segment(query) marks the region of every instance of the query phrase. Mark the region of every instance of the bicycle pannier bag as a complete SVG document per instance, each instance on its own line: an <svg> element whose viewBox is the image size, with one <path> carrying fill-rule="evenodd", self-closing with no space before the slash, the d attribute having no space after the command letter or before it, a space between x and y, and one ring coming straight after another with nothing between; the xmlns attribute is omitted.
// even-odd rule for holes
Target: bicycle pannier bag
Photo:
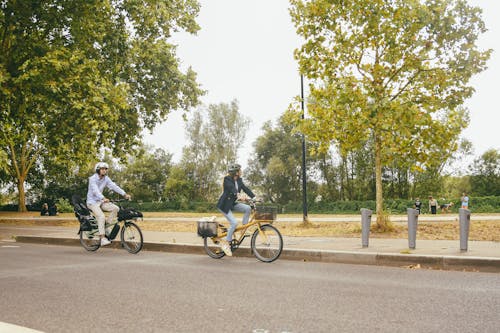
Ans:
<svg viewBox="0 0 500 333"><path fill-rule="evenodd" d="M78 219L80 223L80 230L83 231L90 231L94 228L92 227L97 227L97 223L96 219L92 216L88 215L88 216L77 215Z"/></svg>
<svg viewBox="0 0 500 333"><path fill-rule="evenodd" d="M97 225L96 219L91 215L90 211L81 197L77 195L72 195L72 202L74 210L75 215L80 223L80 231L90 231L94 228L92 227Z"/></svg>
<svg viewBox="0 0 500 333"><path fill-rule="evenodd" d="M213 221L200 220L199 222L198 220L198 227L197 231L198 235L204 238L209 237L213 237L217 236L217 222Z"/></svg>

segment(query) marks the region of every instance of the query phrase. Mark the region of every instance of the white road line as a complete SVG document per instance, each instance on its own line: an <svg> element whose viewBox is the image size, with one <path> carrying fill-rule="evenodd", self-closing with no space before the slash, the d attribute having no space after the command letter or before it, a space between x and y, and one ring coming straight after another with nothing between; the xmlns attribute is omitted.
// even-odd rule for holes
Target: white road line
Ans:
<svg viewBox="0 0 500 333"><path fill-rule="evenodd" d="M0 322L0 333L42 333L44 332L40 331L16 325L3 322Z"/></svg>

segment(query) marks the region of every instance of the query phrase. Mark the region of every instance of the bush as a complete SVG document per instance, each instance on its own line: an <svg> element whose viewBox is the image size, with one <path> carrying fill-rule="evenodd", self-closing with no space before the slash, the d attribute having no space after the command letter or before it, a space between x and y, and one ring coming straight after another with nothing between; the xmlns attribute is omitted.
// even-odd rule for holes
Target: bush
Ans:
<svg viewBox="0 0 500 333"><path fill-rule="evenodd" d="M73 212L73 207L69 200L65 198L60 198L56 200L56 202L57 208L59 213L64 213Z"/></svg>
<svg viewBox="0 0 500 333"><path fill-rule="evenodd" d="M167 201L165 202L132 202L124 204L124 206L137 208L139 210L145 212L160 211L184 211L205 213L206 212L217 212L216 204L214 202L174 201ZM308 213L340 214L359 214L361 208L366 208L375 211L376 201L372 200L370 201L337 201L309 202L308 207ZM500 196L477 197L471 196L469 209L474 213L500 213ZM406 208L413 208L413 201L405 199L386 199L384 202L385 208L395 214L406 214ZM283 205L276 205L278 208L278 213L303 213L302 202L293 202ZM68 200L64 198L60 198L57 202L59 212L73 212L72 207ZM0 211L17 211L18 205L5 205L0 207ZM453 201L454 205L452 211L457 212L460 207L460 201ZM33 211L40 210L41 205L36 205L28 206L28 210ZM427 201L423 201L423 212L427 214Z"/></svg>
<svg viewBox="0 0 500 333"><path fill-rule="evenodd" d="M349 214L359 214L361 208L366 208L375 211L376 203L373 199L370 201L348 201L316 202L308 203L308 213ZM469 208L473 213L500 213L500 196L476 197L471 196ZM405 199L386 199L384 202L385 209L390 211L395 214L406 214L408 208L413 208L413 201ZM302 213L302 202L299 203L290 203L281 206L286 213ZM457 201L453 201L454 205L452 211L457 212L460 207L461 203L458 199ZM427 214L427 201L423 200L423 212ZM282 212L281 207L279 212Z"/></svg>

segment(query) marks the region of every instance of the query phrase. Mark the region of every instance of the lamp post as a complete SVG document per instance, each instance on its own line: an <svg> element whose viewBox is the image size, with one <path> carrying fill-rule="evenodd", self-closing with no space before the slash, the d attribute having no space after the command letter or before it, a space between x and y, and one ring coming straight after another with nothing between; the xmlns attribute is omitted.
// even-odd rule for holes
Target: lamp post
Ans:
<svg viewBox="0 0 500 333"><path fill-rule="evenodd" d="M303 223L309 223L308 218L307 196L306 175L306 151L305 136L302 132L302 182L303 204ZM304 109L304 91L303 80L303 76L301 73L301 101L302 119L304 119L305 112Z"/></svg>

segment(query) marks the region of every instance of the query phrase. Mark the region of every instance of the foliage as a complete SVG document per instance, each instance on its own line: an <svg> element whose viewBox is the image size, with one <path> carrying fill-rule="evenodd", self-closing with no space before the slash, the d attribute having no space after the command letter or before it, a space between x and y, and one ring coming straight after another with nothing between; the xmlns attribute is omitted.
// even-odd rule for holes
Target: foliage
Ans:
<svg viewBox="0 0 500 333"><path fill-rule="evenodd" d="M432 193L439 193L439 197L450 198L460 198L464 192L471 193L470 176L466 175L460 177L452 176L443 176L443 184L442 188L438 189L437 191L431 192L427 192L427 194L432 195ZM475 195L480 195L480 194L474 191Z"/></svg>
<svg viewBox="0 0 500 333"><path fill-rule="evenodd" d="M262 128L263 134L257 138L253 145L255 150L251 159L249 160L248 175L249 182L260 192L264 199L273 202L285 204L290 201L298 201L302 196L302 140L301 136L292 134L292 127L288 125L280 117L275 126L269 121L264 124ZM310 176L314 169L314 165L319 157L309 154L306 157L306 168ZM308 152L310 147L307 147Z"/></svg>
<svg viewBox="0 0 500 333"><path fill-rule="evenodd" d="M314 82L310 86L311 98L308 102L309 118L301 121L299 106L292 105L287 116L312 141L320 143L320 150L326 151L333 140L343 156L369 143L374 155L377 210L377 223L383 223L383 167L395 165L410 167L415 170L423 170L446 157L457 148L458 137L467 120L467 111L462 108L465 99L472 95L474 89L467 84L473 75L484 70L491 51L480 51L475 44L479 35L485 31L479 8L472 7L462 0L413 1L409 0L383 1L355 1L292 0L290 12L298 33L306 41L295 53L301 72Z"/></svg>
<svg viewBox="0 0 500 333"><path fill-rule="evenodd" d="M470 179L471 187L470 191L478 195L487 195L500 196L500 151L496 149L490 149L474 161L472 166L470 167L471 175Z"/></svg>
<svg viewBox="0 0 500 333"><path fill-rule="evenodd" d="M370 209L375 211L376 207L376 200L355 200L351 201L331 201L309 202L309 213L336 214L360 214L360 209L365 208ZM487 197L471 197L470 206L472 213L500 213L500 196L491 196ZM407 208L413 208L414 200L402 199L388 199L384 201L385 203L385 211L389 211L393 214L407 214ZM280 205L280 212L285 213L302 213L302 203L298 201L289 203L285 205ZM450 211L453 215L457 213L460 206L460 197L446 201L455 203ZM422 208L424 214L428 214L427 207L427 202L424 197Z"/></svg>
<svg viewBox="0 0 500 333"><path fill-rule="evenodd" d="M194 197L194 193L193 189L194 185L192 181L188 177L183 167L177 165L172 167L170 174L166 182L165 187L165 195L168 201L173 201L180 202L193 199Z"/></svg>
<svg viewBox="0 0 500 333"><path fill-rule="evenodd" d="M147 146L142 146L128 156L127 164L113 172L113 181L115 182L136 200L145 201L160 201L165 200L164 188L172 166L172 155L160 148L153 149L153 147Z"/></svg>
<svg viewBox="0 0 500 333"><path fill-rule="evenodd" d="M66 198L59 198L56 202L56 203L58 210L59 213L64 213L73 212L73 207L69 200Z"/></svg>
<svg viewBox="0 0 500 333"><path fill-rule="evenodd" d="M163 202L132 202L127 204L127 206L134 207L144 212L176 211L203 212L216 212L216 202L201 202L195 201L175 200L171 200Z"/></svg>
<svg viewBox="0 0 500 333"><path fill-rule="evenodd" d="M209 213L217 212L216 206L216 202L170 200L161 202L141 202L133 201L124 205L134 207L144 212L155 212L168 211L175 212L179 211L190 212L205 212ZM365 208L375 210L376 204L375 200L330 201L321 201L315 202L311 200L309 203L309 214L360 214L360 209ZM477 213L500 213L500 196L476 197L472 196L470 201L472 214ZM385 199L386 210L394 214L406 214L408 208L413 208L413 201L406 199ZM302 213L302 201L296 201L278 205L278 213L284 214ZM0 205L0 211L14 211L18 210L17 205L11 204L6 205ZM456 214L460 205L460 199L449 200L455 203L451 209L450 214ZM427 208L427 203L423 199L423 213L428 215ZM32 211L40 210L41 204L37 205L29 206ZM66 197L61 199L67 201Z"/></svg>
<svg viewBox="0 0 500 333"><path fill-rule="evenodd" d="M189 180L192 184L191 189L195 192L186 196L198 200L215 200L220 192L223 177L227 172L229 165L237 161L238 150L245 137L251 120L239 113L238 101L234 100L230 103L210 104L207 109L195 111L186 126L188 144L184 148L180 167L184 169Z"/></svg>
<svg viewBox="0 0 500 333"><path fill-rule="evenodd" d="M36 172L43 174L50 163L61 166L61 173L95 159L102 147L111 149L114 156L121 157L136 143L141 134L143 125L151 130L156 123L166 119L171 110L188 108L197 104L201 91L195 80L195 74L190 68L184 73L179 70L179 62L175 54L175 47L167 42L173 31L183 30L194 34L199 28L195 21L200 6L196 0L162 2L150 0L143 1L81 0L17 1L7 0L0 2L0 115L1 120L0 150L7 153L7 160L0 155L0 170L6 169L11 181L16 182L19 196L19 210L25 210L25 185Z"/></svg>

